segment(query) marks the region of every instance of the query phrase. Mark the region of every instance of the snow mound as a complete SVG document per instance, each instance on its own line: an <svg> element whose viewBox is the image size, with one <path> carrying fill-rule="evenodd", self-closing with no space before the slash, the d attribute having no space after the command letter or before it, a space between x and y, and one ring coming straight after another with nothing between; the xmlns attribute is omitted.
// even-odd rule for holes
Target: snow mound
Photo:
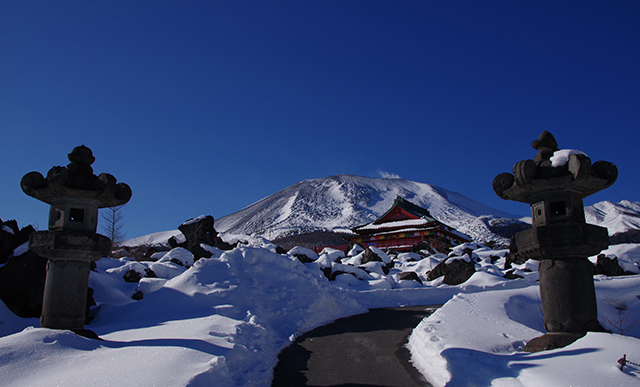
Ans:
<svg viewBox="0 0 640 387"><path fill-rule="evenodd" d="M585 387L614 386L637 386L640 382L640 367L628 366L623 372L616 361L625 354L630 361L640 360L640 341L637 337L639 330L632 332L636 337L590 332L583 338L564 348L536 353L519 352L526 342L543 334L542 315L539 305L539 290L536 285L521 289L493 291L455 296L441 308L420 323L410 336L408 346L412 354L412 362L434 387L449 386L581 386ZM628 277L621 280L604 279L596 282L600 320L612 313L606 301L609 297L631 293L634 299L640 282L640 277ZM629 308L640 313L640 302Z"/></svg>
<svg viewBox="0 0 640 387"><path fill-rule="evenodd" d="M198 386L269 386L279 351L301 333L339 318L367 311L362 306L330 284L320 272L310 271L296 259L274 253L264 248L240 247L212 259L201 259L180 274L154 285L127 284L119 277L123 270L139 263L104 258L91 277L99 307L94 321L85 327L96 332L104 341L86 339L65 331L31 328L0 338L0 372L3 376L3 386L54 386L58 385L83 386L143 385ZM137 287L150 286L142 300L135 302L129 296ZM3 310L0 320L10 317L8 310ZM38 364L38 371L33 373L33 364ZM22 324L37 324L32 319ZM13 330L20 324L13 323Z"/></svg>

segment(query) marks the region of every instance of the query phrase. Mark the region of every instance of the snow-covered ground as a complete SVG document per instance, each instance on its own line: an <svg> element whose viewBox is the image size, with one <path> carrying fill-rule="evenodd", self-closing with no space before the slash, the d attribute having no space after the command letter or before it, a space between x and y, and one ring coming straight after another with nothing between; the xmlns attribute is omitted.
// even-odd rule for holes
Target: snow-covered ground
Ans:
<svg viewBox="0 0 640 387"><path fill-rule="evenodd" d="M362 252L354 251L347 257L337 250L327 250L319 256L301 248L284 255L276 254L274 245L260 238L226 236L228 241L241 239L248 242L226 253L207 246L214 256L194 262L190 252L180 248L154 255L155 262L102 258L89 278L98 306L93 309L94 319L86 328L95 331L104 341L91 340L66 331L41 329L38 320L18 318L0 302L0 379L2 386L269 386L278 353L299 335L341 317L365 312L371 308L410 305L446 304L414 329L409 344L414 364L434 386L640 386L640 368L630 364L621 371L616 361L626 354L629 361L640 363L640 326L627 327L640 318L640 276L609 278L600 275L595 278L601 323L616 333L620 325L626 335L591 333L566 348L534 354L518 352L525 342L544 333L538 298L536 263L532 262L515 267L523 279L504 279L504 251L495 251L473 245L460 246L454 254L462 255L464 247L475 248L471 258L476 259L476 273L461 286L444 285L441 278L428 282L423 274L445 258L442 254L425 257L416 254L382 255L382 262L362 263ZM620 257L626 270L638 272L640 245L618 245L605 252ZM131 269L145 276L139 283L127 283L121 277ZM403 271L415 271L423 283L399 278ZM330 282L321 269L344 272ZM306 253L314 262L301 263L295 254ZM386 274L384 268L391 260L395 264ZM137 301L130 298L135 292L144 296Z"/></svg>

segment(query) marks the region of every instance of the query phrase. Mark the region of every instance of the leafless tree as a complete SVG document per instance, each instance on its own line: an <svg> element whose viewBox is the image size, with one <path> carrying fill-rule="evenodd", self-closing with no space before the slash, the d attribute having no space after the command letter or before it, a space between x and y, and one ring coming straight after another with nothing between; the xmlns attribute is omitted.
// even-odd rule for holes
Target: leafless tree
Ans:
<svg viewBox="0 0 640 387"><path fill-rule="evenodd" d="M105 236L111 239L111 254L114 250L114 247L124 240L126 234L124 231L124 214L122 210L124 205L112 207L103 209L101 214L103 222L102 223L101 228Z"/></svg>
<svg viewBox="0 0 640 387"><path fill-rule="evenodd" d="M637 325L640 321L633 316L633 311L627 310L627 305L621 302L617 302L613 309L617 310L615 315L604 315L603 320L607 322L611 326L615 329L618 330L621 335L624 335Z"/></svg>

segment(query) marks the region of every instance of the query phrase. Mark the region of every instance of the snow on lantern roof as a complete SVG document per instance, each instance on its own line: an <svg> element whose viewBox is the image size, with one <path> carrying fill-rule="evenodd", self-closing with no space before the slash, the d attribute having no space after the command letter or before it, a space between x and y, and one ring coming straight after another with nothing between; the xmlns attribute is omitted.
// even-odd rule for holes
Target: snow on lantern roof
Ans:
<svg viewBox="0 0 640 387"><path fill-rule="evenodd" d="M571 149L562 149L560 150L556 150L550 158L550 160L552 163L552 167L561 167L567 164L570 156L574 154L583 155L588 157L588 155L582 151Z"/></svg>

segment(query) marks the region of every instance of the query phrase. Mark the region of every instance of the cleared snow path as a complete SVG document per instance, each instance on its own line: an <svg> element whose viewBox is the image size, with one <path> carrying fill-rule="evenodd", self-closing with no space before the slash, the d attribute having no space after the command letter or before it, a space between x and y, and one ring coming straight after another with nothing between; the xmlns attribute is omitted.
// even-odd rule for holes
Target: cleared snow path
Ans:
<svg viewBox="0 0 640 387"><path fill-rule="evenodd" d="M340 319L333 323L313 330L300 337L290 346L281 352L278 365L275 369L272 387L327 386L396 386L400 387L429 386L421 374L411 365L409 352L405 347L408 335L421 321L435 310L426 306L410 307L374 309L367 313Z"/></svg>

